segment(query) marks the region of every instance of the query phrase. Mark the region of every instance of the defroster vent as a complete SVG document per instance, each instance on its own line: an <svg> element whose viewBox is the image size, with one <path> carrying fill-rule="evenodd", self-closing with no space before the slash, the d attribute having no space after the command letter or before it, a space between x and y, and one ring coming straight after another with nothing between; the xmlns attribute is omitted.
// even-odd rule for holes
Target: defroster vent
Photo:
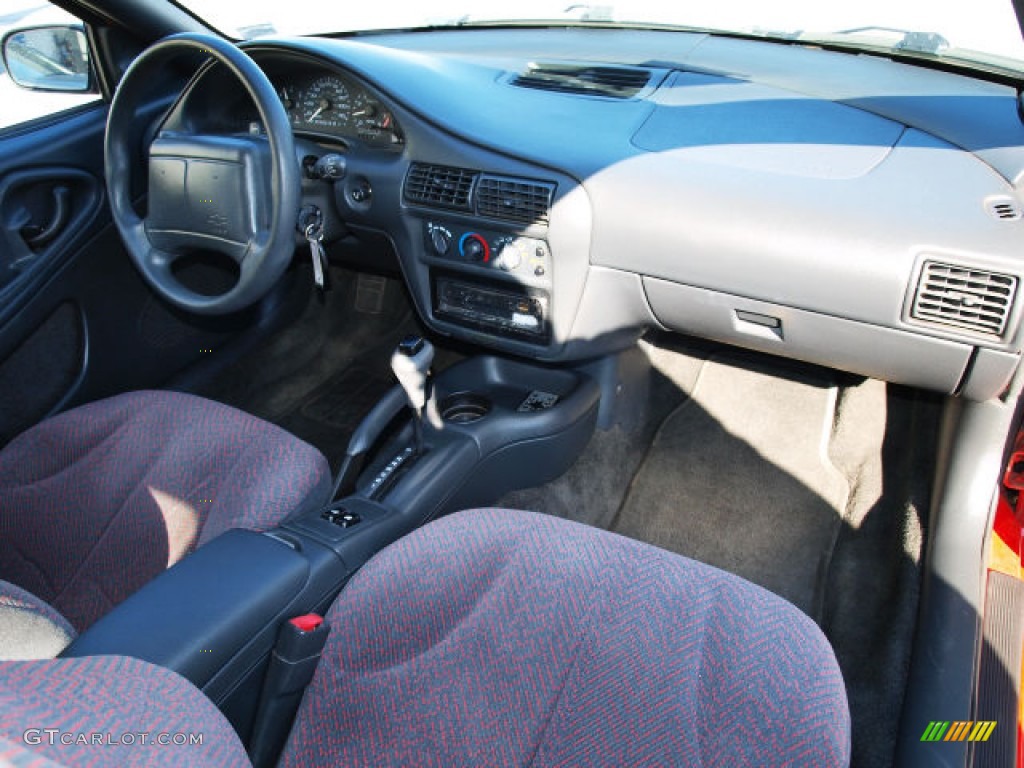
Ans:
<svg viewBox="0 0 1024 768"><path fill-rule="evenodd" d="M950 327L989 337L1001 337L1005 331L1012 311L1018 280L1014 276L963 266L927 260L923 266L910 315L911 319L924 323Z"/></svg>
<svg viewBox="0 0 1024 768"><path fill-rule="evenodd" d="M527 224L547 224L554 186L553 184L520 179L492 176L482 176L477 187L476 198L476 210L478 215Z"/></svg>
<svg viewBox="0 0 1024 768"><path fill-rule="evenodd" d="M647 86L653 74L648 69L587 65L532 63L527 70L512 78L512 84L519 87L575 94L624 99L633 97Z"/></svg>
<svg viewBox="0 0 1024 768"><path fill-rule="evenodd" d="M454 167L420 163L412 163L406 178L404 188L404 197L407 202L466 210L471 210L470 197L474 181L479 174L475 171Z"/></svg>

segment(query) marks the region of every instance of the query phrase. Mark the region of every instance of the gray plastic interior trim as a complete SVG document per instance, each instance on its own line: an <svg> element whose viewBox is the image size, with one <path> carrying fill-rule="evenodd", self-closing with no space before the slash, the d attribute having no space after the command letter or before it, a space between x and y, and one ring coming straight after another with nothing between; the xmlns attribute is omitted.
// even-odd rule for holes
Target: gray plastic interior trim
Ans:
<svg viewBox="0 0 1024 768"><path fill-rule="evenodd" d="M644 286L654 315L668 329L899 383L953 393L960 383L971 354L969 346L796 309L651 278L644 278ZM743 319L736 311L779 319L777 328Z"/></svg>
<svg viewBox="0 0 1024 768"><path fill-rule="evenodd" d="M570 334L573 340L609 339L619 335L635 340L645 328L659 325L646 301L641 276L632 273L600 267L590 267L582 297ZM632 344L622 344L622 349Z"/></svg>
<svg viewBox="0 0 1024 768"><path fill-rule="evenodd" d="M864 175L846 180L799 178L737 165L742 161L711 162L705 147L696 158L687 148L648 154L612 165L584 182L595 210L592 263L893 328L909 328L902 319L905 298L920 253L985 265L1010 274L1022 275L1019 244L1024 236L1024 222L999 222L987 214L981 201L1006 183L972 156L917 131L907 131L883 163ZM744 154L770 148L720 147L721 153ZM948 337L942 330L914 328L917 333Z"/></svg>
<svg viewBox="0 0 1024 768"><path fill-rule="evenodd" d="M960 394L972 400L985 400L1003 395L1020 363L1020 354L1001 352L995 350L978 348Z"/></svg>

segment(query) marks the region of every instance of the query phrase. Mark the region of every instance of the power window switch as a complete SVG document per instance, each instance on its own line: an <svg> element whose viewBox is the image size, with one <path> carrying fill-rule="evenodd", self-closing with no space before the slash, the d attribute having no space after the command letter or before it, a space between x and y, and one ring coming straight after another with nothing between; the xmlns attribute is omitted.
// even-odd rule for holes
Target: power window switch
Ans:
<svg viewBox="0 0 1024 768"><path fill-rule="evenodd" d="M321 517L331 523L341 528L346 529L352 527L361 522L361 515L343 508L332 508L322 512Z"/></svg>

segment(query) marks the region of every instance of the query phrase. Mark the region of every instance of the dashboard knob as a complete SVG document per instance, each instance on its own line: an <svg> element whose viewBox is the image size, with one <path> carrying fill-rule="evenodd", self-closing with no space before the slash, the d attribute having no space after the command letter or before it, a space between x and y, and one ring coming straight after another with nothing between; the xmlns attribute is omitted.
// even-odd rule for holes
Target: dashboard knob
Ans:
<svg viewBox="0 0 1024 768"><path fill-rule="evenodd" d="M495 262L498 267L505 271L511 271L516 269L522 262L522 255L519 246L513 241L509 241L504 243Z"/></svg>
<svg viewBox="0 0 1024 768"><path fill-rule="evenodd" d="M446 256L451 248L452 240L452 233L444 227L436 225L430 227L429 234L431 245L436 254L440 256Z"/></svg>
<svg viewBox="0 0 1024 768"><path fill-rule="evenodd" d="M461 255L468 261L481 262L487 262L490 258L490 247L486 240L480 235L476 233L467 233L461 237L459 245Z"/></svg>
<svg viewBox="0 0 1024 768"><path fill-rule="evenodd" d="M483 251L483 245L476 239L471 239L466 241L463 250L463 255L468 259L472 261L479 261L482 259Z"/></svg>

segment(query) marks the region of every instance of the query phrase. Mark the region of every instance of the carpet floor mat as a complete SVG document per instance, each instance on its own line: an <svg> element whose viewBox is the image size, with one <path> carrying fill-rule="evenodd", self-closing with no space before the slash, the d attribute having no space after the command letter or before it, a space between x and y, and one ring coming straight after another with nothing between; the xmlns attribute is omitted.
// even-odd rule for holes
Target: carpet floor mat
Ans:
<svg viewBox="0 0 1024 768"><path fill-rule="evenodd" d="M828 450L837 397L837 385L824 374L785 375L780 369L764 370L735 364L727 358L711 358L704 363L691 396L662 423L611 527L614 531L692 557L744 577L788 599L817 620L821 619L825 579L849 492L848 482L832 463Z"/></svg>
<svg viewBox="0 0 1024 768"><path fill-rule="evenodd" d="M229 367L198 390L198 394L229 404L277 424L318 448L327 457L333 469L337 469L352 432L381 395L394 383L390 368L390 354L404 334L422 332L400 280L353 272L332 267L332 290L322 295L313 293L301 317Z"/></svg>

